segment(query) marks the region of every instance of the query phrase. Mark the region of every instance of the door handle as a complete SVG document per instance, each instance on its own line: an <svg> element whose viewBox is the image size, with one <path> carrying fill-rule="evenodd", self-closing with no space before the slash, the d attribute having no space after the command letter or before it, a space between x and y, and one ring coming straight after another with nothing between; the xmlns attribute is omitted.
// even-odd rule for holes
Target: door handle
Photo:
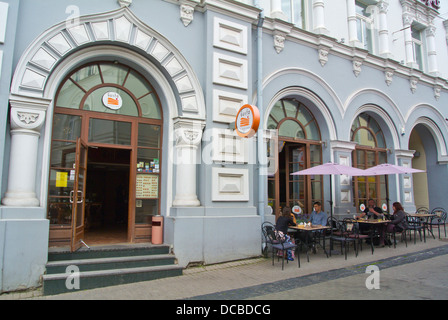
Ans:
<svg viewBox="0 0 448 320"><path fill-rule="evenodd" d="M69 200L69 202L73 204L74 203L73 199L74 191L75 190L70 191Z"/></svg>
<svg viewBox="0 0 448 320"><path fill-rule="evenodd" d="M83 203L84 199L83 201L83 192L79 190L77 192L78 197L77 198L77 202L78 204Z"/></svg>

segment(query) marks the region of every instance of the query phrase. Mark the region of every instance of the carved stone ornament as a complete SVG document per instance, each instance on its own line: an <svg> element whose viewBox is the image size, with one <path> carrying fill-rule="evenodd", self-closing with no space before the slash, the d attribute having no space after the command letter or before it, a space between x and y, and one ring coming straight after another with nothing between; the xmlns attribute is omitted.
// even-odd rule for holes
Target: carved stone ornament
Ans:
<svg viewBox="0 0 448 320"><path fill-rule="evenodd" d="M118 0L118 2L121 8L122 7L128 7L132 4L132 0Z"/></svg>
<svg viewBox="0 0 448 320"><path fill-rule="evenodd" d="M28 124L35 123L39 117L39 114L23 112L17 112L18 119L22 122L28 125Z"/></svg>
<svg viewBox="0 0 448 320"><path fill-rule="evenodd" d="M279 54L284 48L285 36L280 34L276 34L275 36L274 34L274 47L277 53Z"/></svg>
<svg viewBox="0 0 448 320"><path fill-rule="evenodd" d="M434 96L437 101L438 101L441 95L441 88L440 86L436 86L435 88L434 86Z"/></svg>
<svg viewBox="0 0 448 320"><path fill-rule="evenodd" d="M322 48L318 50L319 56L319 61L322 67L324 67L328 61L328 58L329 50L324 48Z"/></svg>
<svg viewBox="0 0 448 320"><path fill-rule="evenodd" d="M410 81L410 86L411 92L414 94L415 93L417 89L418 79L416 78L411 78Z"/></svg>
<svg viewBox="0 0 448 320"><path fill-rule="evenodd" d="M394 72L392 71L385 71L385 81L388 86L390 86L393 80L393 78Z"/></svg>
<svg viewBox="0 0 448 320"><path fill-rule="evenodd" d="M362 70L362 61L356 60L354 60L353 63L353 71L356 77L358 77Z"/></svg>
<svg viewBox="0 0 448 320"><path fill-rule="evenodd" d="M186 28L193 20L194 18L193 12L194 14L194 7L190 5L186 4L182 4L180 7L180 18Z"/></svg>
<svg viewBox="0 0 448 320"><path fill-rule="evenodd" d="M179 128L175 130L176 147L177 146L198 146L201 141L202 137L202 130L193 128Z"/></svg>

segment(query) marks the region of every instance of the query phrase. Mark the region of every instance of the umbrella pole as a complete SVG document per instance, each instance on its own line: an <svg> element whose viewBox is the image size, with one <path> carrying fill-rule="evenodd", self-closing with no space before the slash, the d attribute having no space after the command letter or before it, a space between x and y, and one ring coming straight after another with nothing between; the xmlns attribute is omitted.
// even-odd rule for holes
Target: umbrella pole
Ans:
<svg viewBox="0 0 448 320"><path fill-rule="evenodd" d="M333 235L333 199L332 184L332 180L333 176L331 175L329 175L330 181L330 200L328 201L330 204L330 250L331 255L333 254L337 255L342 253L341 252L333 249L333 243L332 239Z"/></svg>

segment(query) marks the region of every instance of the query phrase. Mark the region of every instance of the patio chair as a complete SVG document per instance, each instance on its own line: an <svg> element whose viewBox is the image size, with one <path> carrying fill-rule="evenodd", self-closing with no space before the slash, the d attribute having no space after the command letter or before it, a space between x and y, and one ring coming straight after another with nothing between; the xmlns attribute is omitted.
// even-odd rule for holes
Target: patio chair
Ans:
<svg viewBox="0 0 448 320"><path fill-rule="evenodd" d="M426 214L430 213L428 208L424 207L420 207L416 209L416 213L419 214Z"/></svg>
<svg viewBox="0 0 448 320"><path fill-rule="evenodd" d="M373 235L370 234L371 232L372 234L373 230L370 230L369 234L364 234L360 233L359 223L355 222L351 219L344 219L345 223L350 225L351 222L352 226L353 224L351 232L349 233L349 237L359 241L358 242L362 252L362 244L363 240L367 240L367 239L371 240L370 243L372 254L374 253L373 240Z"/></svg>
<svg viewBox="0 0 448 320"><path fill-rule="evenodd" d="M403 238L407 248L407 242L406 233L408 229L407 228L400 231L396 230L395 230L391 232L387 232L386 230L386 235L392 235L393 237L394 248L396 248L396 236L397 234L401 235L401 240L403 240ZM389 241L389 248L391 245L391 241Z"/></svg>
<svg viewBox="0 0 448 320"><path fill-rule="evenodd" d="M334 241L342 243L341 244L341 253L343 250L343 246L345 249L345 260L347 260L347 254L348 248L350 243L353 243L356 256L357 257L358 256L358 252L356 246L356 240L358 239L352 238L351 239L350 234L353 227L353 223L351 221L351 225L345 221L340 221L342 222L337 222L338 229L337 234L330 237L330 246L332 249ZM331 255L331 250L330 251L330 257Z"/></svg>
<svg viewBox="0 0 448 320"><path fill-rule="evenodd" d="M422 221L417 217L413 217L407 216L407 221L410 238L411 240L411 232L413 229L414 233L414 245L416 242L416 234L418 230L420 237L420 241L422 241L422 232L424 233L424 227ZM424 240L426 243L426 238L425 233L424 236Z"/></svg>
<svg viewBox="0 0 448 320"><path fill-rule="evenodd" d="M286 242L286 238L282 238L278 237L278 233L276 232L275 228L271 223L265 222L262 226L262 232L264 236L267 245L271 245L272 249L272 263L274 266L274 261L275 253L281 250L283 252L282 257L282 270L284 270L284 260L286 253L287 255L287 250L295 250L297 247L297 245ZM296 256L298 262L298 266L300 269L300 258L298 250ZM288 259L287 262L288 264Z"/></svg>
<svg viewBox="0 0 448 320"><path fill-rule="evenodd" d="M436 216L431 217L428 223L431 229L431 233L433 227L437 227L439 235L439 240L440 238L440 227L443 226L444 228L445 237L447 237L446 228L447 213L445 209L440 207L436 207L438 208L434 208L431 212L431 214L436 214Z"/></svg>

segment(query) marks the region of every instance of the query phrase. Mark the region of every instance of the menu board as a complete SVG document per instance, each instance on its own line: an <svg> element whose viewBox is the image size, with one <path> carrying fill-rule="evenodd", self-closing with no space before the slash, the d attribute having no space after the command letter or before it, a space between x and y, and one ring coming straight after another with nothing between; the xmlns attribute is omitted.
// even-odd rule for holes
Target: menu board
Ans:
<svg viewBox="0 0 448 320"><path fill-rule="evenodd" d="M158 175L146 174L137 174L136 185L136 198L152 199L157 198L158 198L159 177Z"/></svg>

